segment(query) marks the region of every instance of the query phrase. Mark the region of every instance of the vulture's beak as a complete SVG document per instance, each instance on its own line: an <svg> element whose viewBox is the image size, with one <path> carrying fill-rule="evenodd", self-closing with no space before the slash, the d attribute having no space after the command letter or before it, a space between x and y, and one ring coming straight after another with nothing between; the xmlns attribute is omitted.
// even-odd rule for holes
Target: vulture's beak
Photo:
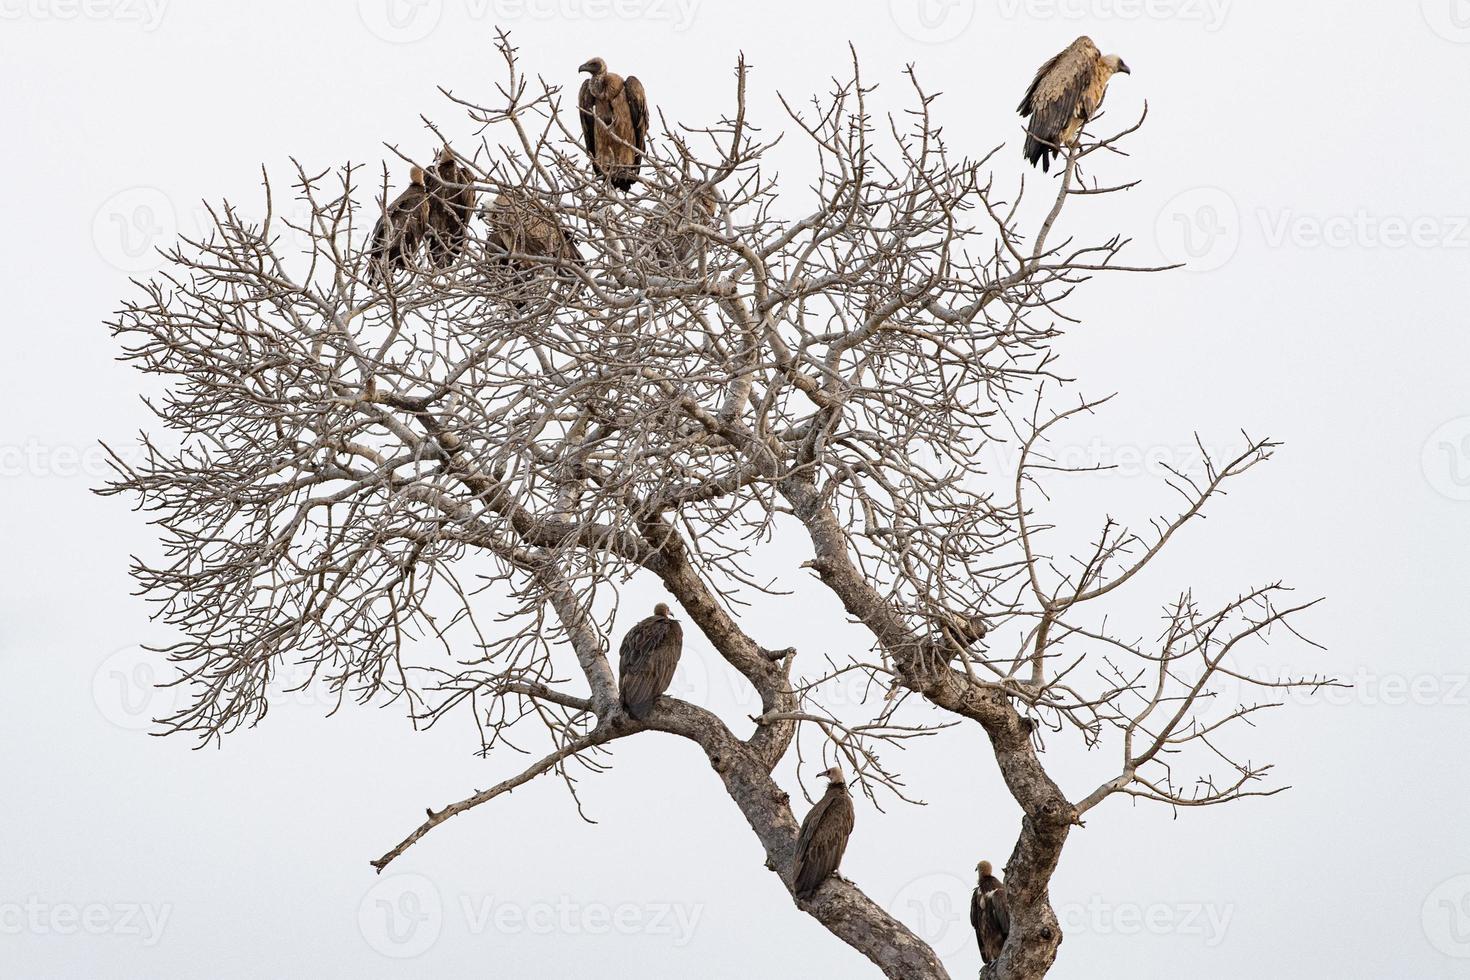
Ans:
<svg viewBox="0 0 1470 980"><path fill-rule="evenodd" d="M591 73L595 72L596 66L595 62L589 61L579 66L578 73L582 72Z"/></svg>
<svg viewBox="0 0 1470 980"><path fill-rule="evenodd" d="M1119 65L1118 72L1122 74L1127 74L1131 75L1131 70L1125 62L1120 61Z"/></svg>

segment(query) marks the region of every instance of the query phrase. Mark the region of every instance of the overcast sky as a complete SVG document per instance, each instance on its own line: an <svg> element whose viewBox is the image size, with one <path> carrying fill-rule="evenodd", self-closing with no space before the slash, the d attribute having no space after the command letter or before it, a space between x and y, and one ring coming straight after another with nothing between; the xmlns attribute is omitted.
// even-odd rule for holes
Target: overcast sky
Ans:
<svg viewBox="0 0 1470 980"><path fill-rule="evenodd" d="M584 783L585 825L556 784L534 785L441 827L378 880L367 866L424 813L513 772L519 757L476 759L466 723L415 734L398 709L326 711L310 697L284 698L261 726L207 749L146 734L168 698L145 687L160 672L136 645L167 640L127 575L129 556L155 541L144 515L88 491L105 477L97 439L124 444L149 420L103 323L173 233L198 231L203 198L259 206L259 171L383 161L385 141L419 153L432 148L421 112L467 140L473 128L435 89L492 99L495 25L512 29L528 69L569 85L589 55L636 74L668 118L712 118L731 91L731 64L745 51L758 123L779 129L774 92L803 99L845 68L849 40L896 107L906 62L936 91L949 144L974 155L1004 141L995 172L1010 181L1022 170L1014 106L1037 65L1083 32L1134 69L1111 85L1109 116L1120 124L1149 103L1148 125L1108 172L1142 186L1070 217L1072 231L1129 235L1138 260L1190 261L1191 271L1095 282L1071 309L1085 319L1058 347L1083 392L1120 396L1068 439L1119 469L1067 514L1146 519L1162 462L1182 459L1193 436L1225 448L1245 430L1286 444L1185 535L1168 563L1135 585L1141 624L1182 585L1215 599L1275 578L1327 600L1301 624L1328 652L1273 646L1262 665L1337 674L1356 688L1284 707L1236 737L1242 755L1274 762L1284 795L1182 814L1112 799L1071 836L1051 891L1067 934L1053 977L1470 977L1470 790L1463 761L1470 732L1470 377L1470 198L1463 102L1470 85L1470 5L1463 0L1357 4L1248 0L782 0L444 0L221 4L189 0L0 0L1 148L10 201L0 255L7 296L0 446L0 842L0 975L27 977L750 977L750 951L782 951L785 976L871 976L871 966L791 905L738 814L692 747L650 737L618 743L613 772ZM911 750L902 763L922 807L860 808L843 872L937 947L957 977L979 967L964 910L976 858L1006 860L1020 820L973 725ZM1091 789L1116 762L1055 735L1043 759L1074 799ZM682 687L738 717L742 696L697 637L687 645ZM783 608L765 625L816 658L844 637L840 618ZM781 163L793 192L811 180L796 154Z"/></svg>

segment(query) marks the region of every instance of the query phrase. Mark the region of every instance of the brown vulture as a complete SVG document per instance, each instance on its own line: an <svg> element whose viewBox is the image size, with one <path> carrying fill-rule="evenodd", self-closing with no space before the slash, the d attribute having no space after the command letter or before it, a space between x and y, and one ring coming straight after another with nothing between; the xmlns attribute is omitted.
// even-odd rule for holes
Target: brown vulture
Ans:
<svg viewBox="0 0 1470 980"><path fill-rule="evenodd" d="M718 232L719 196L713 185L691 180L683 180L673 191L653 230L658 237L655 248L659 260L667 266L686 269L698 265L698 260L706 253L711 240L693 231L679 232L684 225L700 225Z"/></svg>
<svg viewBox="0 0 1470 980"><path fill-rule="evenodd" d="M581 265L583 259L572 234L561 225L554 211L521 190L506 190L497 195L487 215L491 242L500 246L508 255L502 260L527 272L546 264L534 260L542 258ZM512 254L531 258L510 258Z"/></svg>
<svg viewBox="0 0 1470 980"><path fill-rule="evenodd" d="M653 615L636 624L625 636L620 649L620 695L624 710L635 719L643 720L670 684L681 654L682 642L682 626L670 616L668 605L660 603L655 606Z"/></svg>
<svg viewBox="0 0 1470 980"><path fill-rule="evenodd" d="M427 240L431 263L436 267L448 264L460 255L468 237L468 226L476 200L471 174L458 160L450 147L444 146L429 169L413 166L410 171L410 185L386 207L374 229L369 273L372 279L380 278L385 270L405 269Z"/></svg>
<svg viewBox="0 0 1470 980"><path fill-rule="evenodd" d="M797 842L792 887L798 899L809 900L827 878L837 870L854 826L854 807L840 766L834 766L827 771L829 783L826 793L814 806L803 821Z"/></svg>
<svg viewBox="0 0 1470 980"><path fill-rule="evenodd" d="M415 254L428 230L432 201L426 186L426 175L424 169L414 165L410 171L410 185L385 208L373 231L369 275L372 280L382 278L386 272L405 268L411 256Z"/></svg>
<svg viewBox="0 0 1470 980"><path fill-rule="evenodd" d="M635 76L624 77L609 72L603 58L592 58L578 68L591 76L582 83L579 95L579 107L585 146L596 172L619 190L628 191L636 181L644 150L648 123L648 112L644 88Z"/></svg>
<svg viewBox="0 0 1470 980"><path fill-rule="evenodd" d="M435 266L446 265L457 259L462 252L468 238L470 221L478 197L473 187L473 177L468 168L461 164L451 148L446 145L440 151L433 165L426 173L426 186L431 202L428 220L430 255Z"/></svg>
<svg viewBox="0 0 1470 980"><path fill-rule="evenodd" d="M1032 164L1041 163L1043 171L1048 171L1050 162L1076 139L1083 125L1095 114L1101 103L1109 80L1116 73L1132 74L1127 65L1116 55L1103 56L1089 37L1082 36L1040 68L1018 107L1019 114L1029 118L1023 156Z"/></svg>
<svg viewBox="0 0 1470 980"><path fill-rule="evenodd" d="M970 904L970 921L975 931L983 962L989 964L999 956L1009 932L1009 915L1004 884L992 874L992 864L988 861L981 861L977 867L979 878Z"/></svg>

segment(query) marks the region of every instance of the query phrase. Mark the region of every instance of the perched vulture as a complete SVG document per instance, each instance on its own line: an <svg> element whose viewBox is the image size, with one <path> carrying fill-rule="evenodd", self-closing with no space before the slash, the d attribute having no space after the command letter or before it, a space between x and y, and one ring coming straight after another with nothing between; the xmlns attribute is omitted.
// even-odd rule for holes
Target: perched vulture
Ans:
<svg viewBox="0 0 1470 980"><path fill-rule="evenodd" d="M405 269L426 241L432 266L441 266L451 263L462 251L468 236L468 227L476 199L470 172L459 163L452 150L445 145L429 168L411 167L410 186L386 207L373 232L370 272L372 279L380 278L385 270Z"/></svg>
<svg viewBox="0 0 1470 980"><path fill-rule="evenodd" d="M970 909L970 920L975 931L983 962L989 964L999 956L1009 932L1009 916L1004 883L992 875L992 864L988 861L981 861L976 868L980 877L973 893Z"/></svg>
<svg viewBox="0 0 1470 980"><path fill-rule="evenodd" d="M655 252L663 265L687 269L696 265L710 244L709 239L692 231L679 232L680 228L687 225L700 225L719 231L718 213L719 199L718 193L712 185L694 180L683 180L668 197L666 203L661 202L657 223L652 230L656 236Z"/></svg>
<svg viewBox="0 0 1470 980"><path fill-rule="evenodd" d="M417 251L428 230L432 203L426 185L426 174L422 168L415 166L410 169L410 185L385 208L373 231L369 276L373 279L382 278L391 271L405 268L409 260Z"/></svg>
<svg viewBox="0 0 1470 980"><path fill-rule="evenodd" d="M441 266L453 262L462 253L468 237L470 219L474 212L477 195L472 185L474 176L461 163L447 144L440 151L433 166L426 172L425 186L431 201L428 220L430 255L434 265Z"/></svg>
<svg viewBox="0 0 1470 980"><path fill-rule="evenodd" d="M802 900L809 900L829 875L837 870L854 826L854 808L841 767L834 766L826 772L829 782L826 793L814 806L803 821L797 843L793 879L795 895Z"/></svg>
<svg viewBox="0 0 1470 980"><path fill-rule="evenodd" d="M1109 80L1116 73L1132 74L1127 65L1116 55L1103 56L1089 37L1082 36L1040 68L1018 107L1019 114L1029 118L1023 156L1033 165L1040 161L1043 171L1048 171L1050 162L1075 140L1083 125L1095 114L1101 103Z"/></svg>
<svg viewBox="0 0 1470 980"><path fill-rule="evenodd" d="M578 68L591 76L581 84L579 106L585 145L595 171L619 190L626 191L636 182L643 155L648 124L648 112L644 88L635 76L623 77L609 72L603 58L592 58Z"/></svg>
<svg viewBox="0 0 1470 980"><path fill-rule="evenodd" d="M682 642L682 627L671 616L667 605L659 602L654 609L654 614L638 623L626 634L620 649L620 685L621 702L627 714L636 719L643 720L670 684L681 654Z"/></svg>
<svg viewBox="0 0 1470 980"><path fill-rule="evenodd" d="M540 258L580 264L584 261L572 234L563 227L552 210L521 190L507 190L497 195L488 213L491 242L500 246L508 255L502 260L527 272L545 264L534 260ZM532 258L510 258L512 254Z"/></svg>

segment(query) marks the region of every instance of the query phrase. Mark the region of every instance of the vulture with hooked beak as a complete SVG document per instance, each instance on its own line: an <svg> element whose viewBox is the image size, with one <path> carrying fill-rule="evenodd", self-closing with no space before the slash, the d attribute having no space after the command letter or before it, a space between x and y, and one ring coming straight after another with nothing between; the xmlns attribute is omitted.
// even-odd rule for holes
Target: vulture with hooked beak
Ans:
<svg viewBox="0 0 1470 980"><path fill-rule="evenodd" d="M1009 932L1009 915L1004 884L993 875L991 862L982 860L977 866L978 882L973 894L970 909L970 921L975 931L983 962L988 964L999 956Z"/></svg>
<svg viewBox="0 0 1470 980"><path fill-rule="evenodd" d="M1023 156L1033 165L1040 162L1044 173L1057 155L1073 143L1084 124L1094 116L1102 101L1109 80L1115 73L1132 74L1127 65L1116 55L1103 56L1090 37L1082 36L1040 68L1018 107L1019 115L1029 118Z"/></svg>
<svg viewBox="0 0 1470 980"><path fill-rule="evenodd" d="M671 683L682 650L682 626L671 617L668 605L660 603L655 606L653 615L639 622L627 633L621 645L619 659L621 703L628 715L639 720L644 719Z"/></svg>
<svg viewBox="0 0 1470 980"><path fill-rule="evenodd" d="M841 767L835 765L826 772L829 779L827 791L803 820L797 843L793 877L793 888L798 900L809 900L827 878L837 870L854 826L854 808Z"/></svg>
<svg viewBox="0 0 1470 980"><path fill-rule="evenodd" d="M643 86L635 76L623 77L608 71L604 60L600 57L590 59L578 68L591 76L581 84L579 106L585 146L596 172L619 190L626 191L636 182L643 155L648 124L648 110Z"/></svg>

